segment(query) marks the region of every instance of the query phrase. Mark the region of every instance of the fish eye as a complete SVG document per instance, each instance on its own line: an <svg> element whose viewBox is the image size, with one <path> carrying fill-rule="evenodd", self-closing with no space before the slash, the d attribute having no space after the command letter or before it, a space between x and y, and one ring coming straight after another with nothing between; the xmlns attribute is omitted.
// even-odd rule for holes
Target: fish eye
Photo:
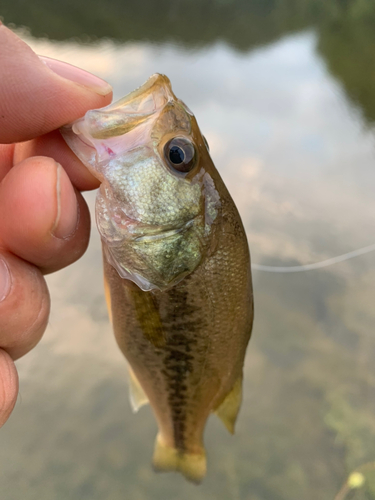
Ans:
<svg viewBox="0 0 375 500"><path fill-rule="evenodd" d="M190 172L194 167L196 163L196 151L194 146L192 142L188 139L184 137L175 137L170 140L165 144L164 149L164 154L167 161L171 168L179 172L184 173Z"/></svg>

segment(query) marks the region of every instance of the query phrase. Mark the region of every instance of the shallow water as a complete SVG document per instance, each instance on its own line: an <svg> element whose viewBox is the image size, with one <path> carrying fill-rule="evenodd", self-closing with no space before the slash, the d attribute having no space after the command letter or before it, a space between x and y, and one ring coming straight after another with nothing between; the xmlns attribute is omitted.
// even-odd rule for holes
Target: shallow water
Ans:
<svg viewBox="0 0 375 500"><path fill-rule="evenodd" d="M244 400L235 437L230 437L214 416L207 427L208 475L202 486L194 487L175 474L155 475L150 466L156 426L149 407L133 415L128 401L125 363L111 333L104 302L99 236L94 228L88 252L78 263L47 278L53 299L50 325L38 348L17 363L20 374L20 395L14 414L0 432L0 500L121 499L133 500L184 499L283 500L333 500L352 470L363 470L366 483L350 498L375 500L375 475L368 463L375 462L375 252L324 269L291 274L276 274L254 271L255 323L245 365ZM254 263L281 266L310 264L375 243L375 154L372 104L375 100L368 51L359 49L374 47L359 7L346 17L324 12L314 18L310 11L306 19L285 1L283 24L272 9L253 16L248 39L236 24L242 2L233 2L235 14L226 30L206 37L192 31L190 37L159 31L121 38L109 30L99 33L79 25L56 28L47 13L31 25L15 16L10 5L5 7L5 21L28 25L32 33L14 27L37 53L59 58L98 74L113 84L116 99L136 87L155 71L168 74L176 94L192 109L209 144L213 158L240 211L246 229ZM84 32L98 38L70 39ZM89 192L86 197L92 211L95 194Z"/></svg>

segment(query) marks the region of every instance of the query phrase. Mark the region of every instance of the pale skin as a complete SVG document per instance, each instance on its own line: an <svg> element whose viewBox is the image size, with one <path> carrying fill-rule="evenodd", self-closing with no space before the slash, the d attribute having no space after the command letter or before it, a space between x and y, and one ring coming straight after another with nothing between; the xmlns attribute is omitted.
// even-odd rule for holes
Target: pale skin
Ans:
<svg viewBox="0 0 375 500"><path fill-rule="evenodd" d="M87 110L108 105L112 99L112 89L107 83L92 75L57 61L43 61L13 33L0 23L0 282L0 427L6 422L12 412L18 396L18 378L14 361L29 352L38 342L44 333L49 318L50 298L43 275L62 269L80 258L87 248L90 229L90 219L87 206L80 192L98 187L98 182L74 155L64 142L58 131L59 127L84 115Z"/></svg>

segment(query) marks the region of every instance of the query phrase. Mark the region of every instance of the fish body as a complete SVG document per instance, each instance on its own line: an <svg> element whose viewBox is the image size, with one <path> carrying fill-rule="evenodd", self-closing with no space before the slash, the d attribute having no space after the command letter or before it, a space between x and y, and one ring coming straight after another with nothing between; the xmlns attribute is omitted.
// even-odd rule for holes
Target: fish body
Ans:
<svg viewBox="0 0 375 500"><path fill-rule="evenodd" d="M203 435L205 424L211 412L216 412L232 433L241 401L242 375L245 352L250 337L253 318L253 298L248 243L238 211L211 159L206 142L191 111L173 93L167 76L155 74L141 87L121 100L101 110L89 111L84 117L62 131L64 138L77 155L101 182L96 205L97 224L102 237L105 285L109 312L117 342L130 365L133 405L135 409L149 400L159 427L153 462L156 470L178 470L192 481L199 482L207 472Z"/></svg>

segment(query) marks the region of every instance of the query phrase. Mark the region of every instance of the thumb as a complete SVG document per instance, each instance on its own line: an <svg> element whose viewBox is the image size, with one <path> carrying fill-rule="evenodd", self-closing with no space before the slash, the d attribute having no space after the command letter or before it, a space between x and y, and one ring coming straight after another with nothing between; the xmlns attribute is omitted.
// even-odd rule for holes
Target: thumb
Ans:
<svg viewBox="0 0 375 500"><path fill-rule="evenodd" d="M39 58L32 49L10 30L0 23L0 66L1 70L0 81L0 144L25 141L49 132L84 115L87 110L104 106L111 102L112 90L110 85L92 74L63 62L45 58Z"/></svg>

